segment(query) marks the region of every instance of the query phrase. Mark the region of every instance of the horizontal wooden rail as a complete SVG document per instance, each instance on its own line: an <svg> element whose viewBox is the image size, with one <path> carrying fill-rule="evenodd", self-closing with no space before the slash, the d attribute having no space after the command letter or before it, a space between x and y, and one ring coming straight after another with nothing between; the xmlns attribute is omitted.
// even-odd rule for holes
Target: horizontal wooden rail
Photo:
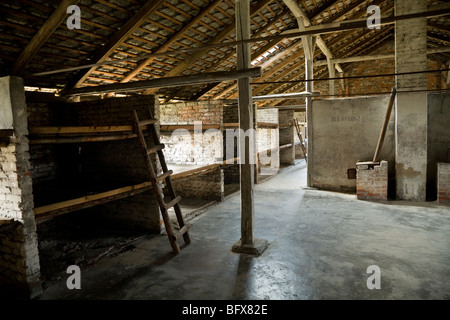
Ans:
<svg viewBox="0 0 450 320"><path fill-rule="evenodd" d="M28 143L33 145L40 144L63 144L78 143L95 142L99 142L116 141L125 140L137 138L137 134L124 134L120 135L97 136L93 136L87 137L88 136L79 137L60 137L38 138L30 138Z"/></svg>
<svg viewBox="0 0 450 320"><path fill-rule="evenodd" d="M36 222L40 223L59 215L66 213L91 207L109 202L118 200L150 190L152 186L151 182L145 182L140 184L121 188L105 192L74 199L53 204L36 208L34 208L34 213L36 217Z"/></svg>
<svg viewBox="0 0 450 320"><path fill-rule="evenodd" d="M65 134L90 134L101 133L122 132L126 132L133 131L133 126L68 126L66 127L33 127L29 128L29 134L34 135L44 135Z"/></svg>

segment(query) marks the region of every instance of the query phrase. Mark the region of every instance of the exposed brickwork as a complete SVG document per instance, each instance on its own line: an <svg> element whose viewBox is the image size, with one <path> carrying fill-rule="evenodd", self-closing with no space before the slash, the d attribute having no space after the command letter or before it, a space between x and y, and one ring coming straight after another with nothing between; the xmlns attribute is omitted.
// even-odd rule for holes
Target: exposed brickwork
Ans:
<svg viewBox="0 0 450 320"><path fill-rule="evenodd" d="M161 142L166 145L165 154L167 163L183 164L208 165L221 160L223 156L222 151L222 132L219 128L200 132L187 131L186 129L180 129L175 132L161 132ZM160 111L161 117L160 121L161 125L178 125L182 124L189 125L194 125L199 121L202 125L218 125L220 127L223 122L223 102L206 102L184 103L166 104L160 106Z"/></svg>
<svg viewBox="0 0 450 320"><path fill-rule="evenodd" d="M381 161L380 165L373 163L363 162L361 163L357 163L357 198L361 200L388 200L388 161Z"/></svg>
<svg viewBox="0 0 450 320"><path fill-rule="evenodd" d="M280 124L279 135L279 145L281 146L289 144L293 144L291 147L280 150L280 164L286 164L290 165L295 163L295 150L294 143L295 129L293 121L294 121L294 111L286 110L279 110L279 120Z"/></svg>
<svg viewBox="0 0 450 320"><path fill-rule="evenodd" d="M204 174L192 176L182 179L174 179L173 182L174 187L177 193L184 198L193 197L209 200L223 201L224 197L224 173L222 167L217 167L214 171Z"/></svg>
<svg viewBox="0 0 450 320"><path fill-rule="evenodd" d="M29 161L29 154L26 105L25 96L22 79L12 77L0 78L1 93L0 98L8 103L1 104L1 108L11 108L13 117L14 134L10 141L0 145L0 220L10 220L11 224L6 226L2 225L0 229L0 289L8 286L12 286L17 289L17 293L26 298L33 298L41 293L40 271L35 220L33 210L33 196L31 172L31 167Z"/></svg>
<svg viewBox="0 0 450 320"><path fill-rule="evenodd" d="M200 121L204 124L220 124L223 120L223 103L220 101L211 102L191 102L183 103L165 104L160 106L160 120L161 124L194 124L195 121Z"/></svg>
<svg viewBox="0 0 450 320"><path fill-rule="evenodd" d="M450 163L438 163L438 169L437 171L438 179L437 183L438 187L438 202L444 204L450 204Z"/></svg>

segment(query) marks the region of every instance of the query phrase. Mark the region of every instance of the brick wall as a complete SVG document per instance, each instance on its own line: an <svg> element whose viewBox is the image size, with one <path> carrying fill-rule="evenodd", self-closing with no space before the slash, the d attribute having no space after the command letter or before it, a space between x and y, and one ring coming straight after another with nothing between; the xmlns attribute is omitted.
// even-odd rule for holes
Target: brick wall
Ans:
<svg viewBox="0 0 450 320"><path fill-rule="evenodd" d="M16 293L25 298L33 298L41 294L40 267L38 252L36 226L33 210L33 195L31 174L31 167L29 161L29 153L26 105L23 83L22 79L13 77L0 78L0 98L4 103L0 104L0 114L11 112L13 119L14 134L9 141L2 142L0 146L0 220L9 222L8 226L0 225L0 291L11 286L15 289ZM11 297L14 292L6 292L7 297Z"/></svg>
<svg viewBox="0 0 450 320"><path fill-rule="evenodd" d="M280 124L279 135L279 142L280 146L291 144L294 146L287 148L280 150L280 163L289 165L294 164L295 160L295 150L294 143L295 129L293 121L294 121L294 111L286 110L279 110L279 120Z"/></svg>
<svg viewBox="0 0 450 320"><path fill-rule="evenodd" d="M438 196L438 202L444 204L450 204L450 163L438 163L437 166L437 172L438 180L437 178Z"/></svg>
<svg viewBox="0 0 450 320"><path fill-rule="evenodd" d="M167 163L181 164L206 165L214 163L221 160L223 156L222 151L222 132L218 129L202 130L200 133L200 125L217 125L221 126L223 122L223 104L220 100L216 102L201 102L166 104L160 106L160 121L161 125L193 125L198 124L198 132L189 131L185 129L181 129L170 132L161 132L161 142L166 145L165 154Z"/></svg>
<svg viewBox="0 0 450 320"><path fill-rule="evenodd" d="M388 200L388 161L381 161L380 164L376 163L364 162L357 163L357 198L361 200Z"/></svg>
<svg viewBox="0 0 450 320"><path fill-rule="evenodd" d="M214 171L199 175L191 176L186 178L180 179L173 179L173 184L177 194L185 198L191 197L204 199L209 200L223 201L224 197L224 173L222 168L218 166Z"/></svg>

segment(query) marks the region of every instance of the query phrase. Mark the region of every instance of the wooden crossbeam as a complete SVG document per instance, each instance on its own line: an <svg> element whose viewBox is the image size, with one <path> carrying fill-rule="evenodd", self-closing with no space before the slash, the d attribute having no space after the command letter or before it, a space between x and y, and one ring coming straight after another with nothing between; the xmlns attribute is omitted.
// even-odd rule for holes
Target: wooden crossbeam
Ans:
<svg viewBox="0 0 450 320"><path fill-rule="evenodd" d="M26 66L40 49L63 22L67 14L67 9L69 6L77 4L80 0L63 0L39 30L20 54L16 61L14 63L11 69L11 74L16 75L22 75L23 70Z"/></svg>
<svg viewBox="0 0 450 320"><path fill-rule="evenodd" d="M218 81L225 81L248 77L261 77L261 68L252 68L250 69L237 71L223 72L217 72L175 77L155 79L152 80L138 81L127 83L122 83L89 87L78 88L65 92L61 92L61 95L70 96L92 95L97 94L128 92L144 90L151 88L172 87L190 85L202 83L208 83Z"/></svg>
<svg viewBox="0 0 450 320"><path fill-rule="evenodd" d="M182 72L187 69L195 62L202 57L205 53L205 51L197 51L191 55L185 60L167 73L164 77L172 77L178 75ZM206 45L217 44L223 41L229 34L235 30L235 25L236 24L232 23L225 28L209 41L208 41ZM263 0L258 2L250 9L253 14L257 12L263 8L273 0ZM153 89L145 90L145 94L154 94L157 90Z"/></svg>
<svg viewBox="0 0 450 320"><path fill-rule="evenodd" d="M49 219L62 214L87 208L101 204L121 199L151 190L152 186L151 182L145 182L140 184L121 188L97 194L52 204L36 208L34 208L34 214L35 214L37 223L43 222Z"/></svg>
<svg viewBox="0 0 450 320"><path fill-rule="evenodd" d="M184 34L202 19L211 11L219 5L223 0L216 0L212 2L194 17L193 19L177 32L154 52L158 53L162 52L170 50L170 46L177 42ZM142 62L134 69L127 74L120 82L123 83L129 82L132 79L140 72L145 68L153 61L154 61L155 57L150 57Z"/></svg>

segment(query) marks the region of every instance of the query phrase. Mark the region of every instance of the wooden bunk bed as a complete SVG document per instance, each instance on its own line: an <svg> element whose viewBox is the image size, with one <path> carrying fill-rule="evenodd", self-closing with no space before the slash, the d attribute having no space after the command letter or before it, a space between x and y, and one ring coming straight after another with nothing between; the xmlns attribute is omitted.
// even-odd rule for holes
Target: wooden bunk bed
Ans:
<svg viewBox="0 0 450 320"><path fill-rule="evenodd" d="M48 144L73 144L95 142L117 141L131 139L137 139L138 135L134 133L134 128L131 126L97 126L43 127L31 127L29 130L29 145ZM151 182L147 181L142 183L113 189L108 191L97 193L34 208L37 224L41 223L63 214L84 209L95 206L122 199L148 191L152 189Z"/></svg>

